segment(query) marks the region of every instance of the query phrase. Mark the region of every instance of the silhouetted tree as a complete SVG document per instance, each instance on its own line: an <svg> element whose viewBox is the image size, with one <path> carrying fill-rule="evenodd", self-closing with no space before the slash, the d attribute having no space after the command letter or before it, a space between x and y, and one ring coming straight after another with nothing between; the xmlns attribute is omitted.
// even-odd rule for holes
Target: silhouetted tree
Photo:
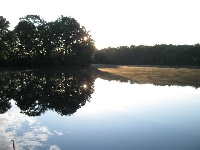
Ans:
<svg viewBox="0 0 200 150"><path fill-rule="evenodd" d="M37 64L33 64L38 62L34 61L39 55L41 50L40 51L41 45L41 40L40 35L41 35L38 29L40 25L41 27L45 22L39 16L35 15L28 15L20 19L20 21L16 27L15 26L14 32L16 43L15 53L17 53L18 58L17 62L21 64L18 65L23 65L23 63L25 63L32 66Z"/></svg>
<svg viewBox="0 0 200 150"><path fill-rule="evenodd" d="M55 22L48 23L45 29L46 29L47 33L44 35L47 35L46 41L48 41L47 39L51 40L51 46L53 49L49 51L49 46L48 45L46 49L50 52L48 52L48 56L50 53L55 61L59 61L60 62L55 62L56 64L59 63L63 63L69 65L81 65L79 64L86 66L90 64L91 64L93 55L95 49L94 45L94 41L91 38L91 37L84 27L79 24L74 18L60 16L62 17L58 18Z"/></svg>
<svg viewBox="0 0 200 150"><path fill-rule="evenodd" d="M9 25L10 24L9 21L5 20L7 19L2 16L0 16L0 36L2 36L8 31Z"/></svg>
<svg viewBox="0 0 200 150"><path fill-rule="evenodd" d="M5 36L5 35L8 31L9 25L9 21L5 20L7 19L2 16L0 16L0 63L4 63L3 61L8 58L6 57L7 53L8 47L6 44L4 36Z"/></svg>
<svg viewBox="0 0 200 150"><path fill-rule="evenodd" d="M40 16L34 15L28 15L20 19L19 22L13 31L7 31L7 27L5 24L6 21L4 17L0 18L0 27L3 29L0 29L0 39L4 39L5 41L0 40L1 58L1 65L3 64L9 66L15 65L20 66L42 66L51 65L58 66L62 65L73 66L87 66L91 64L93 60L93 56L95 51L94 41L84 27L79 24L74 18L60 16L56 21L47 22L40 18Z"/></svg>

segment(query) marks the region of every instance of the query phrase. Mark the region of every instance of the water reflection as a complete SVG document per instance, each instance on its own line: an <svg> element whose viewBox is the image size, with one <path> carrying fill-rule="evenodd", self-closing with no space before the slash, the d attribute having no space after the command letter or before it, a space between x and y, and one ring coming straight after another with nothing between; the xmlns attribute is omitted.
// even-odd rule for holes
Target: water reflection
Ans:
<svg viewBox="0 0 200 150"><path fill-rule="evenodd" d="M94 85L94 78L90 74L71 71L72 72L53 71L51 70L39 71L25 71L13 72L7 71L1 72L0 77L0 113L3 114L11 108L11 98L15 101L17 106L20 108L21 112L29 116L38 116L44 113L48 110L52 110L56 112L61 115L70 115L77 111L76 110L85 105L86 101L89 101L92 94L94 90L93 83Z"/></svg>
<svg viewBox="0 0 200 150"><path fill-rule="evenodd" d="M155 86L151 84L138 84L122 83L114 81L108 81L100 79L95 80L95 91L93 94L91 103L88 104L77 112L82 117L87 119L87 123L91 129L89 133L93 135L89 142L96 144L90 144L92 149L98 149L94 147L98 145L100 149L113 149L117 150L126 149L138 149L142 150L157 149L157 150L164 149L169 149L173 150L182 149L191 149L198 150L200 147L199 143L200 137L200 118L199 120L200 112L199 108L200 106L200 89L196 89L192 87L170 86ZM79 149L78 145L76 148Z"/></svg>
<svg viewBox="0 0 200 150"><path fill-rule="evenodd" d="M16 107L15 103L12 99L11 102L12 106L14 107L6 113L1 115L0 118L1 125L0 132L0 149L3 150L6 148L6 150L13 150L12 145L13 144L9 144L11 140L14 140L16 145L15 146L17 150L32 149L38 149L39 147L43 147L46 149L49 147L54 147L57 145L45 146L50 137L54 136L58 133L50 130L47 126L43 125L34 117L30 117L24 114L20 113L20 109Z"/></svg>
<svg viewBox="0 0 200 150"><path fill-rule="evenodd" d="M113 149L117 150L128 149L139 149L143 150L154 149L188 149L199 150L199 146L200 132L199 128L200 124L200 108L200 88L196 89L188 86L183 87L179 86L155 86L151 84L132 84L129 82L122 82L104 80L88 74L58 72L46 71L43 72L33 71L28 72L6 72L1 75L1 94L3 107L1 111L0 120L0 149L4 149L10 141L14 139L16 144L16 149L51 149L49 150L58 149L91 149L95 150L100 149ZM60 112L64 109L70 115L74 110L77 112L69 117ZM72 106L78 108L85 104L88 99L92 100L80 109L76 110L70 107ZM53 104L60 101L64 104L61 110L61 104ZM32 117L27 115L38 115L45 112L43 115ZM70 100L75 103L66 103ZM47 90L51 92L46 96ZM73 94L76 96L68 96L68 94ZM36 95L35 100L32 95ZM31 98L31 102L26 102ZM67 99L63 99L64 95ZM74 102L76 97L78 100ZM8 108L12 106L12 110ZM85 95L80 97L78 95Z"/></svg>

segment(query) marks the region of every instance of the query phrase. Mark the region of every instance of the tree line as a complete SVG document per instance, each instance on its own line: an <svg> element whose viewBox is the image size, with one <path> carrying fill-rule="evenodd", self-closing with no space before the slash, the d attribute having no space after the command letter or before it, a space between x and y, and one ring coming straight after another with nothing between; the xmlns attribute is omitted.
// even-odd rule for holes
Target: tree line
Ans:
<svg viewBox="0 0 200 150"><path fill-rule="evenodd" d="M91 64L93 60L93 56L95 51L94 41L89 33L85 28L85 27L80 25L74 18L61 16L56 20L51 22L47 22L38 15L27 15L27 16L20 18L18 23L13 30L9 30L10 23L2 16L0 16L0 66L58 66L62 65L67 66L87 66Z"/></svg>
<svg viewBox="0 0 200 150"><path fill-rule="evenodd" d="M192 66L190 65L195 66L200 65L200 44L190 45L171 45L161 44L163 45L146 46L142 45L138 46L133 46L133 45L129 47L125 46L114 48L111 47L96 51L95 54L95 63L98 64L104 64L125 65L159 65L180 66L185 66L187 65Z"/></svg>
<svg viewBox="0 0 200 150"><path fill-rule="evenodd" d="M142 45L138 46L123 46L115 48L110 47L100 50L96 50L93 39L87 30L77 22L74 18L61 16L54 21L48 22L37 15L27 15L27 16L20 18L18 23L13 30L9 30L10 23L2 16L0 16L0 67L13 66L29 66L33 67L44 66L87 66L94 62L98 64L132 65L200 65L200 44L190 45L169 45L161 44L163 45L146 46Z"/></svg>

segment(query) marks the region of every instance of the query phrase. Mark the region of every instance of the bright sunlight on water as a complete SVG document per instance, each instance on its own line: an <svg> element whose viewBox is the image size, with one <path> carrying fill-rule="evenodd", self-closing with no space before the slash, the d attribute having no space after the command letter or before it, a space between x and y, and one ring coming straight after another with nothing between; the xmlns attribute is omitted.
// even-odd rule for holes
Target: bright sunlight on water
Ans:
<svg viewBox="0 0 200 150"><path fill-rule="evenodd" d="M12 145L11 140L15 140L15 146L16 150L67 150L65 149L74 150L80 149L89 150L103 150L107 149L120 150L127 150L131 149L140 150L148 150L152 149L159 150L189 150L200 150L200 143L200 89L187 86L183 87L179 86L157 86L150 84L132 84L128 82L110 81L99 78L88 80L88 77L61 74L53 75L50 74L50 79L39 74L22 73L15 76L14 80L9 79L5 86L1 85L0 136L0 149L4 150L12 150ZM23 77L23 82L18 81Z"/></svg>

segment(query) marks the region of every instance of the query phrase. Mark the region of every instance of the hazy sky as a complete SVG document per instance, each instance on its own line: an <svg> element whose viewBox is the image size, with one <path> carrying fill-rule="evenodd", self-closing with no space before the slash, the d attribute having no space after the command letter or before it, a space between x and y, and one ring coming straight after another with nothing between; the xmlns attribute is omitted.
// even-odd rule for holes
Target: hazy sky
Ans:
<svg viewBox="0 0 200 150"><path fill-rule="evenodd" d="M85 26L87 30L90 30L90 33L95 41L96 48L114 47L119 46L142 45L167 44L193 44L200 43L200 0L1 0L1 4L0 15L4 16L11 23L11 27L14 27L18 22L19 18L29 14L39 15L47 21L55 21L60 15L70 16L76 19L81 25Z"/></svg>

